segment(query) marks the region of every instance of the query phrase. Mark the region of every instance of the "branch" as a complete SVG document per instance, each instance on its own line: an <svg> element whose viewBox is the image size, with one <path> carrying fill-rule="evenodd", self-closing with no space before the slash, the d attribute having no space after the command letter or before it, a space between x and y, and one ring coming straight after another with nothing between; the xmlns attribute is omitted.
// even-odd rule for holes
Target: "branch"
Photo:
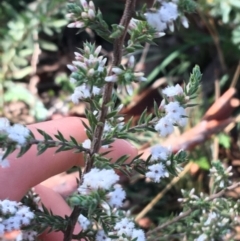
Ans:
<svg viewBox="0 0 240 241"><path fill-rule="evenodd" d="M94 159L94 154L98 152L101 146L101 142L105 121L108 111L107 105L111 100L112 96L112 92L114 84L112 83L108 83L104 86L103 93L103 100L101 109L98 118L98 123L94 131L92 143L90 153L87 157L85 169L83 174L84 174L90 171L93 165ZM120 64L122 57L122 50L127 32L128 26L131 19L134 13L135 9L136 0L127 0L124 11L123 16L120 23L124 28L123 33L114 41L113 52L113 60L112 67ZM81 214L81 209L77 207L74 207L65 233L64 234L64 241L70 241L72 238L74 228L77 221L77 217ZM111 68L110 71L111 73Z"/></svg>
<svg viewBox="0 0 240 241"><path fill-rule="evenodd" d="M68 220L68 224L65 232L64 233L64 237L63 241L71 241L72 239L72 237L74 229L75 226L79 216L81 212L81 208L77 206L75 206L73 211L70 216Z"/></svg>
<svg viewBox="0 0 240 241"><path fill-rule="evenodd" d="M148 238L150 235L154 235L157 232L165 228L174 223L179 222L177 221L181 220L191 214L194 210L198 209L197 205L196 207L191 208L185 212L169 221L163 224L148 232L147 234ZM219 198L223 196L227 191L230 191L235 189L240 186L240 182L238 182L226 188L215 194L211 195L208 199L208 201L211 201L217 198Z"/></svg>
<svg viewBox="0 0 240 241"><path fill-rule="evenodd" d="M98 152L101 146L101 140L104 126L107 113L108 113L108 109L107 105L110 101L112 96L112 92L114 84L112 83L108 83L104 86L103 95L103 100L102 107L99 114L98 119L98 124L94 132L91 149L90 150L91 155L88 156L87 159L86 167L84 171L84 173L86 173L90 171L93 165L94 158L93 157L94 153ZM113 49L113 60L112 67L115 66L119 65L121 63L124 41L126 36L129 23L134 13L136 0L127 0L124 11L123 16L120 22L120 25L124 27L124 30L122 34L116 39L115 38ZM110 71L111 73L111 68Z"/></svg>

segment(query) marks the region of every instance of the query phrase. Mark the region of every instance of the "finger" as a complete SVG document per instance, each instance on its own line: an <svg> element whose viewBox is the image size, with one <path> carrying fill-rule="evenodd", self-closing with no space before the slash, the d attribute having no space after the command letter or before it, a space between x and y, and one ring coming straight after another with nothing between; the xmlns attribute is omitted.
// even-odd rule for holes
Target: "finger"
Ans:
<svg viewBox="0 0 240 241"><path fill-rule="evenodd" d="M52 211L54 215L59 215L57 216L65 217L65 215L70 216L70 215L72 211L65 201L59 194L48 188L41 185L37 185L35 188L35 192L40 196L41 200L45 207ZM40 236L40 240L44 241L63 240L63 233L59 231L59 232L44 233ZM77 223L74 230L74 234L78 234L81 230L81 226Z"/></svg>
<svg viewBox="0 0 240 241"><path fill-rule="evenodd" d="M16 152L9 157L10 166L9 168L1 169L0 182L0 198L3 199L8 198L12 200L20 200L25 193L32 187L54 175L63 172L76 165L83 165L84 163L83 155L80 153L76 154L71 150L62 152L55 154L56 148L49 148L42 154L36 157L37 150L37 146L32 146L29 151L20 158L16 158ZM34 133L36 139L42 139L42 136L37 131L38 128L53 136L59 130L67 140L69 136L73 136L78 142L82 142L87 138L82 121L86 121L86 119L82 119L75 117L71 117L58 120L40 123L28 126L30 130ZM108 157L113 159L113 161L123 155L130 155L129 160L133 158L138 152L125 140L116 140L110 149L111 151L108 155ZM18 184L18 188L16 188L16 183ZM104 151L108 151L108 149L104 149Z"/></svg>
<svg viewBox="0 0 240 241"><path fill-rule="evenodd" d="M0 170L0 198L4 199L8 198L12 200L20 200L25 193L32 187L46 179L54 175L62 172L78 164L79 160L83 158L81 154L73 154L73 151L65 151L55 155L56 148L48 148L43 154L36 156L37 152L37 148L34 144L22 157L16 159L16 152L9 156L8 159L10 163L10 167L6 168ZM34 134L36 139L43 139L41 135L37 132L37 128L43 130L52 136L57 133L58 129L67 139L71 135L75 137L80 143L86 139L86 135L80 118L70 117L72 118L66 118L59 120L40 123L28 126L28 127ZM18 185L16 189L16 184Z"/></svg>

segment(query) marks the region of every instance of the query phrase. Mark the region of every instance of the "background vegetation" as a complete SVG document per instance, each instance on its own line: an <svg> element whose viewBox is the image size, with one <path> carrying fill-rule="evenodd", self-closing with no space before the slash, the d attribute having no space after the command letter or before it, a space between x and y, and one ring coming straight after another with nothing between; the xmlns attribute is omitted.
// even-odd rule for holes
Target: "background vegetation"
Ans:
<svg viewBox="0 0 240 241"><path fill-rule="evenodd" d="M197 191L209 192L210 187L208 172L212 160L222 159L226 166L233 165L234 169L233 180L239 180L240 165L239 138L239 111L238 104L240 85L239 79L240 67L240 0L198 0L198 11L188 16L190 26L187 30L180 26L176 26L174 34L168 31L167 35L157 40L154 46L145 45L144 51L136 53L138 61L137 69L144 71L149 80L145 83L133 86L134 91L133 96L125 95L119 96L125 105L122 111L129 117L134 116L135 121L147 106L149 113L152 109L154 100L160 103L162 99L160 88L172 83L182 83L187 79L192 68L195 64L199 65L203 73L202 89L198 99L198 107L189 113L190 118L187 130L180 130L185 133L190 133L191 129L200 122L208 109L213 103L211 119L204 117L204 121L215 120L219 122L212 131L211 136L207 133L206 137L202 143L194 147L190 157L193 163L186 171L182 178L175 183L151 208L144 218L139 218L139 224L147 229L167 217L172 213L179 213L181 209L177 201L181 195L180 188L196 187ZM65 66L73 60L73 52L82 46L83 41L87 40L103 46L105 54L110 59L112 46L89 30L78 34L78 29L70 29L66 27L68 21L65 16L67 14L66 1L60 0L26 0L18 1L11 0L0 2L0 109L1 116L5 116L15 123L30 124L39 121L60 118L71 115L78 116L84 116L84 103L74 106L69 98L73 88L68 79L69 71ZM169 182L157 184L150 183L137 174L130 183L127 179L122 180L125 184L128 191L128 197L125 203L125 210L131 209L136 215L163 190ZM110 1L102 0L96 0L95 3L102 11L106 21L110 23L118 22L122 12L124 4L123 0ZM143 136L139 137L138 147L143 150L154 143L162 142L158 136L146 132ZM220 106L219 97L231 87L236 89L235 97L231 96L220 100L227 103L232 101L233 113L227 111ZM181 138L181 133L175 132L175 138ZM221 125L223 120L230 120L227 125ZM139 7L146 1L138 1ZM190 142L195 136L189 136ZM151 0L146 4L151 7ZM234 198L238 195L230 193Z"/></svg>

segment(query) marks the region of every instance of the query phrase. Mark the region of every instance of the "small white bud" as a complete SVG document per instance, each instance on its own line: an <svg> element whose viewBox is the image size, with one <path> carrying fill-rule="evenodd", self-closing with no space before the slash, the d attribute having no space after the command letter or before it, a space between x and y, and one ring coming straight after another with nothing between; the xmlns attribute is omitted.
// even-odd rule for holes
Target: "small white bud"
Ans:
<svg viewBox="0 0 240 241"><path fill-rule="evenodd" d="M133 55L129 58L128 65L128 67L133 69L135 65L135 59Z"/></svg>
<svg viewBox="0 0 240 241"><path fill-rule="evenodd" d="M84 50L86 54L90 54L90 49L86 44L84 47Z"/></svg>
<svg viewBox="0 0 240 241"><path fill-rule="evenodd" d="M170 166L171 165L171 161L169 159L166 163L167 166Z"/></svg>
<svg viewBox="0 0 240 241"><path fill-rule="evenodd" d="M87 1L85 0L80 0L80 2L83 8L86 9L89 7Z"/></svg>
<svg viewBox="0 0 240 241"><path fill-rule="evenodd" d="M106 82L117 82L118 80L118 79L117 75L110 75L112 76L107 76L105 79Z"/></svg>
<svg viewBox="0 0 240 241"><path fill-rule="evenodd" d="M89 8L93 10L95 12L96 11L95 6L92 0L91 2L90 0L89 4Z"/></svg>
<svg viewBox="0 0 240 241"><path fill-rule="evenodd" d="M181 16L181 21L182 25L186 28L189 28L189 24L187 19L184 15L182 18Z"/></svg>
<svg viewBox="0 0 240 241"><path fill-rule="evenodd" d="M174 23L173 22L169 22L168 25L169 28L171 32L174 32Z"/></svg>
<svg viewBox="0 0 240 241"><path fill-rule="evenodd" d="M96 56L98 56L100 54L102 47L103 46L99 46L95 49L94 54Z"/></svg>
<svg viewBox="0 0 240 241"><path fill-rule="evenodd" d="M86 140L82 143L82 147L86 149L90 149L91 145L91 141L92 140L88 139Z"/></svg>
<svg viewBox="0 0 240 241"><path fill-rule="evenodd" d="M70 71L74 72L78 70L77 69L75 66L71 65L67 65L67 67Z"/></svg>
<svg viewBox="0 0 240 241"><path fill-rule="evenodd" d="M113 72L117 75L119 75L123 73L123 70L122 69L117 67L113 67L112 69L112 73Z"/></svg>
<svg viewBox="0 0 240 241"><path fill-rule="evenodd" d="M71 83L74 84L78 81L77 80L71 77L70 80Z"/></svg>
<svg viewBox="0 0 240 241"><path fill-rule="evenodd" d="M85 27L85 26L84 22L78 21L76 22L75 23L75 27L77 28L81 28Z"/></svg>
<svg viewBox="0 0 240 241"><path fill-rule="evenodd" d="M68 13L67 15L66 13L66 18L71 19L75 16L74 15L73 13Z"/></svg>
<svg viewBox="0 0 240 241"><path fill-rule="evenodd" d="M88 12L88 16L92 21L95 17L95 12L91 9L89 9Z"/></svg>
<svg viewBox="0 0 240 241"><path fill-rule="evenodd" d="M154 35L155 38L159 38L165 36L167 34L163 32L156 32Z"/></svg>
<svg viewBox="0 0 240 241"><path fill-rule="evenodd" d="M83 19L88 19L89 18L88 13L84 12L83 13L82 11L81 16Z"/></svg>
<svg viewBox="0 0 240 241"><path fill-rule="evenodd" d="M133 74L135 78L136 77L143 77L144 75L144 73L142 72L137 72Z"/></svg>
<svg viewBox="0 0 240 241"><path fill-rule="evenodd" d="M86 74L90 77L93 76L95 72L94 69L91 68L88 72L88 74Z"/></svg>
<svg viewBox="0 0 240 241"><path fill-rule="evenodd" d="M69 28L75 28L76 26L75 22L71 23L66 26Z"/></svg>

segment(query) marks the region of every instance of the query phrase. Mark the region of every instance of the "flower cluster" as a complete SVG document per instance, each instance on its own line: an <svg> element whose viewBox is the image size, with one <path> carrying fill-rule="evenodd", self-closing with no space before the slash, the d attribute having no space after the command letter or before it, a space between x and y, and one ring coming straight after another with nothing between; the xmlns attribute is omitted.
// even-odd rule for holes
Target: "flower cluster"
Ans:
<svg viewBox="0 0 240 241"><path fill-rule="evenodd" d="M87 219L84 215L80 214L79 218L78 216L78 221L81 227L84 231L87 230L91 223L89 220L90 219Z"/></svg>
<svg viewBox="0 0 240 241"><path fill-rule="evenodd" d="M179 101L184 102L181 100L185 99L183 90L181 86L177 84L176 86L173 86L165 88L162 92L164 94L165 98L162 102L159 109L164 112L165 112L165 116L161 118L155 126L155 130L159 132L160 135L164 137L170 134L174 131L174 125L182 126L182 127L186 125L187 121L186 114L186 112L184 108Z"/></svg>
<svg viewBox="0 0 240 241"><path fill-rule="evenodd" d="M168 158L172 155L171 150L170 148L166 148L162 146L158 145L157 145L151 148L151 155L150 164L152 164L148 166L149 171L147 172L146 173L146 177L150 178L152 181L156 182L160 182L161 178L169 177L169 174L165 166L169 164Z"/></svg>
<svg viewBox="0 0 240 241"><path fill-rule="evenodd" d="M234 226L239 225L239 199L236 203L236 200L230 200L226 198L216 196L216 198L210 201L208 196L202 193L201 192L199 196L195 194L195 189L192 189L190 192L183 190L182 191L183 198L179 198L178 201L182 203L183 207L187 209L192 208L192 210L199 209L192 217L192 221L191 226L194 228L189 231L188 235L190 240L200 241L215 240L224 240L227 234L231 232L231 228ZM181 216L182 212L178 215Z"/></svg>
<svg viewBox="0 0 240 241"><path fill-rule="evenodd" d="M20 230L21 228L29 226L34 218L34 213L30 211L29 207L27 207L19 203L5 199L6 200L0 201L0 212L1 216L0 225L0 235L4 235L4 232L9 232L15 230Z"/></svg>
<svg viewBox="0 0 240 241"><path fill-rule="evenodd" d="M22 230L20 234L17 236L16 241L35 241L37 237L38 233L35 231L30 231Z"/></svg>
<svg viewBox="0 0 240 241"><path fill-rule="evenodd" d="M24 126L20 124L19 124L10 125L10 123L8 119L4 118L0 118L0 134L4 135L10 140L8 141L15 142L19 145L22 146L26 144L27 140L30 135L30 131Z"/></svg>
<svg viewBox="0 0 240 241"><path fill-rule="evenodd" d="M0 166L3 168L9 167L10 166L9 161L5 158L3 158L4 154L4 152L1 148L0 151Z"/></svg>
<svg viewBox="0 0 240 241"><path fill-rule="evenodd" d="M121 186L116 184L119 180L119 176L115 173L113 169L104 169L92 168L90 172L86 173L83 177L83 182L78 189L78 191L81 195L85 195L97 190L101 189L106 191L106 200L108 204L112 207L121 207L126 196L126 194L124 190L123 190Z"/></svg>
<svg viewBox="0 0 240 241"><path fill-rule="evenodd" d="M123 218L115 224L115 225L113 229L115 230L111 232L110 231L109 236L118 236L118 239L114 239L114 240L119 241L123 240L126 241L136 240L137 241L144 241L146 240L144 232L140 229L136 229L133 221L126 217L124 218ZM97 234L96 235L96 241L111 241L112 239L108 237L108 235L102 230L98 230Z"/></svg>
<svg viewBox="0 0 240 241"><path fill-rule="evenodd" d="M216 161L212 163L212 166L210 170L210 177L211 175L214 179L214 185L220 188L223 188L228 186L232 182L228 179L234 174L230 171L232 170L232 166L230 166L227 168L225 168L223 164L221 162L217 161Z"/></svg>
<svg viewBox="0 0 240 241"><path fill-rule="evenodd" d="M149 25L153 27L157 32L161 33L165 31L168 27L173 33L174 29L174 22L179 16L181 21L181 22L184 27L187 28L189 27L188 22L186 17L181 14L180 13L178 9L178 0L172 0L172 2L170 2L163 0L158 0L160 6L157 10L153 11L150 12L150 11L145 14L146 19Z"/></svg>
<svg viewBox="0 0 240 241"><path fill-rule="evenodd" d="M89 22L94 20L96 16L96 10L93 1L89 1L89 3L85 0L80 0L81 6L80 5L80 10L81 16L79 17L80 16L76 13L72 12L68 14L67 15L68 18L73 19L75 21L69 24L68 25L69 28L82 28L86 27L89 23Z"/></svg>
<svg viewBox="0 0 240 241"><path fill-rule="evenodd" d="M90 44L85 44L83 50L80 50L82 53L75 52L75 57L76 61L72 61L73 65L66 65L72 73L69 81L77 86L74 91L71 97L72 101L76 104L78 104L80 100L86 100L94 96L99 96L101 93L101 88L103 85L102 80L106 75L106 70L105 66L107 59L102 56L98 56L101 50L101 45L95 49L95 46Z"/></svg>
<svg viewBox="0 0 240 241"><path fill-rule="evenodd" d="M106 82L117 82L122 85L131 83L132 82L137 81L142 82L148 80L144 77L144 73L140 72L134 72L135 63L135 59L132 55L129 59L127 66L124 69L123 65L122 68L118 67L113 67L112 69L113 75L107 76L105 79Z"/></svg>

